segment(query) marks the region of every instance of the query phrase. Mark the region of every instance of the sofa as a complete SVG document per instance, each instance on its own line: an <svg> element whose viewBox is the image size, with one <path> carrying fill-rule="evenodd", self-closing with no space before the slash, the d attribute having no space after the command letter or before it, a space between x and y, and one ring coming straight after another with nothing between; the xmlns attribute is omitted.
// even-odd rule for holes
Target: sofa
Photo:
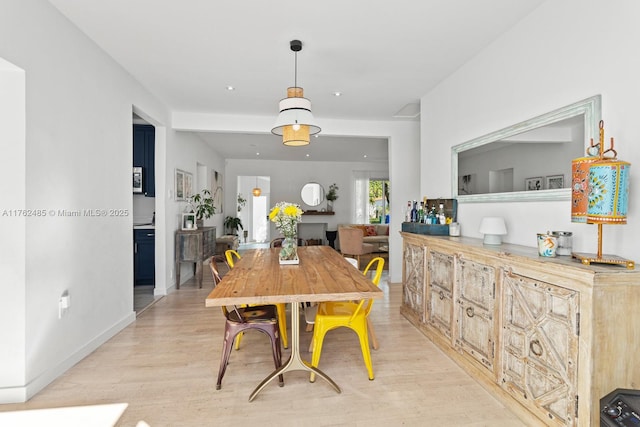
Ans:
<svg viewBox="0 0 640 427"><path fill-rule="evenodd" d="M357 228L362 229L363 235L363 242L373 244L374 246L374 252L388 252L389 236L389 224L339 224L338 228L344 227ZM338 241L338 249L339 247L339 239Z"/></svg>

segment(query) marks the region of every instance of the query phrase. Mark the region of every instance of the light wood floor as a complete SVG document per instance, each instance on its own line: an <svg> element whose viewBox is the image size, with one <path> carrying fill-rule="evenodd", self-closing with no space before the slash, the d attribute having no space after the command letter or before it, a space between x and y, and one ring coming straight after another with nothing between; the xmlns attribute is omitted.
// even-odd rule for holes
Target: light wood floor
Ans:
<svg viewBox="0 0 640 427"><path fill-rule="evenodd" d="M210 275L206 274L203 289L197 289L192 280L144 311L135 322L24 404L0 405L0 411L127 402L129 406L117 425L129 427L143 420L152 427L169 426L258 425L265 426L523 426L522 422L451 361L399 314L401 285L387 285L384 275L381 285L386 297L375 302L371 315L380 343L380 349L372 352L375 381L368 381L356 335L347 330L331 331L325 340L320 367L340 385L342 393L338 394L320 378L313 384L302 371L285 374L285 387L279 388L273 380L251 404L247 398L257 384L274 369L267 337L257 332L246 334L239 352L234 350L220 391L215 390L224 322L219 308L204 308L204 301L212 286ZM312 334L302 331L301 348L307 348Z"/></svg>

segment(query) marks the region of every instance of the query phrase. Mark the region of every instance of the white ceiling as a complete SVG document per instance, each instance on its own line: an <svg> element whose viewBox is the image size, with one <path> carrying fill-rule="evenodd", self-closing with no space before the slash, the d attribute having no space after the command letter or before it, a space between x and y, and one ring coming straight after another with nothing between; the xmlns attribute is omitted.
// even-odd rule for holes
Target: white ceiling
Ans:
<svg viewBox="0 0 640 427"><path fill-rule="evenodd" d="M306 2L290 0L242 0L230 1L196 0L48 0L173 111L269 116L277 117L279 100L286 97L286 88L294 85L294 56L289 47L289 40L300 39L304 47L298 54L298 83L312 102L314 116L321 126L323 118L391 121L400 119L392 117L409 104L419 103L420 98L546 0L341 0ZM263 147L261 157L289 155L308 154L303 149L278 147L278 138L265 129L266 135L203 135L223 156L234 158L256 158L254 147ZM357 138L330 138L322 135L316 140L325 142L309 148L317 159L351 160L343 150L351 148L348 155L360 160L367 150L372 157L386 156L386 141ZM333 96L339 90L343 96ZM272 152L267 147L278 148Z"/></svg>

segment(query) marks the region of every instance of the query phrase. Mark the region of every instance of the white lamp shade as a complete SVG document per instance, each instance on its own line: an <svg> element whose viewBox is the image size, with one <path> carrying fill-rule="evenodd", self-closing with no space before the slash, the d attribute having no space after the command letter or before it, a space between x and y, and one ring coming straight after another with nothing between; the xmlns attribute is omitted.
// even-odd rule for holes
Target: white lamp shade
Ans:
<svg viewBox="0 0 640 427"><path fill-rule="evenodd" d="M273 134L281 136L283 135L285 126L291 126L296 124L301 125L307 125L309 128L309 134L312 135L319 133L321 129L320 127L314 124L315 120L310 110L311 104L309 100L305 98L285 98L280 103L280 113L271 131ZM306 101L301 104L300 101Z"/></svg>
<svg viewBox="0 0 640 427"><path fill-rule="evenodd" d="M501 236L507 234L506 225L502 217L484 217L481 221L479 232L484 234L484 244L500 245L502 242Z"/></svg>

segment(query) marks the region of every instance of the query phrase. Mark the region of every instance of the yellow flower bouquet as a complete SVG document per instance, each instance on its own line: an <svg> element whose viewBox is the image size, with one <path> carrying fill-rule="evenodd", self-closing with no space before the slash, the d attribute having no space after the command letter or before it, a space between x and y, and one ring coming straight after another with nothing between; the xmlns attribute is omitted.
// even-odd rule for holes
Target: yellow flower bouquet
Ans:
<svg viewBox="0 0 640 427"><path fill-rule="evenodd" d="M282 243L282 247L279 258L281 264L298 264L296 234L297 236L297 225L301 220L302 211L299 205L287 202L279 202L270 210L269 219L275 224L277 229L282 233L285 239Z"/></svg>

